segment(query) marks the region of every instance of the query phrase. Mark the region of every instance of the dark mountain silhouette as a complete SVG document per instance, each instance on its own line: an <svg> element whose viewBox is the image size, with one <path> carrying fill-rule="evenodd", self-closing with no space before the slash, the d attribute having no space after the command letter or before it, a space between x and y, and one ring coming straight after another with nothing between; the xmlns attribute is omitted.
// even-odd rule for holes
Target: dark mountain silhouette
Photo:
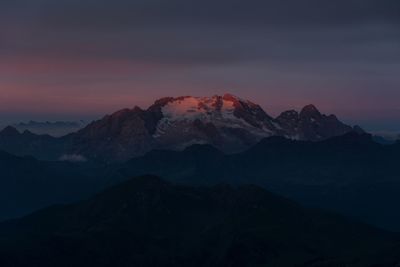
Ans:
<svg viewBox="0 0 400 267"><path fill-rule="evenodd" d="M385 145L391 145L396 143L397 141L398 140L390 139L389 138L379 135L374 135L373 138L375 142Z"/></svg>
<svg viewBox="0 0 400 267"><path fill-rule="evenodd" d="M64 155L77 155L91 160L108 162L123 161L142 155L154 149L183 150L193 144L210 144L227 153L243 151L266 137L275 136L284 136L290 139L314 141L319 141L354 131L363 132L358 126L354 128L342 123L333 115L326 116L322 114L312 105L304 107L300 113L293 111L284 112L276 119L271 117L258 105L253 102L228 94L222 96L204 97L195 97L187 96L174 98L169 97L158 100L146 110L136 107L132 109L124 109L91 123L84 128L76 132L60 138L54 138L44 135L38 136L28 132L17 134L14 130L7 128L0 133L0 149L19 155L32 155L40 159L51 160L58 159ZM14 131L11 135L6 133Z"/></svg>
<svg viewBox="0 0 400 267"><path fill-rule="evenodd" d="M123 160L142 155L154 149L181 150L193 144L210 144L227 153L243 150L255 144L263 138L276 135L294 139L317 141L344 134L353 131L363 131L343 124L334 115L328 116L323 115L313 106L308 106L303 109L296 120L284 120L281 116L276 119L272 118L258 105L231 95L227 94L223 96L205 97L190 97L166 98L156 101L154 105L145 110L138 108L122 110L93 123L73 136L73 145L72 152L86 157L109 161Z"/></svg>
<svg viewBox="0 0 400 267"><path fill-rule="evenodd" d="M19 132L23 132L27 130L33 133L40 135L47 134L56 137L60 137L79 130L86 126L86 123L83 121L57 121L53 122L45 121L47 122L31 121L27 122L22 122L11 125L16 128Z"/></svg>
<svg viewBox="0 0 400 267"><path fill-rule="evenodd" d="M187 149L182 152L164 151L153 151L142 157L133 159L120 167L114 176L115 179L146 174L160 175L171 181L188 184L205 184L228 183L239 184L248 183L260 185L274 192L296 200L305 205L310 206L330 209L384 228L400 231L400 215L395 211L400 200L400 170L398 166L400 155L400 145L382 145L375 143L370 135L355 133L333 138L320 142L297 141L279 137L266 138L245 152L231 155L225 155L221 152L208 146L195 146Z"/></svg>
<svg viewBox="0 0 400 267"><path fill-rule="evenodd" d="M40 159L47 160L57 160L63 153L67 146L68 141L64 138L59 138L53 137L49 135L38 135L31 132L27 130L22 133L20 133L15 127L9 126L0 131L0 149L16 155L23 156L29 155Z"/></svg>
<svg viewBox="0 0 400 267"><path fill-rule="evenodd" d="M101 172L102 168L91 164L76 164L65 162L49 162L39 161L31 157L19 157L0 151L0 221L8 218L21 216L41 208L58 203L68 203L90 196L102 188L106 185L106 181L101 180L101 177L96 175L96 172Z"/></svg>
<svg viewBox="0 0 400 267"><path fill-rule="evenodd" d="M193 187L175 186L156 177L147 176L133 179L109 189L88 200L73 205L57 206L43 210L21 219L0 224L0 265L4 267L89 266L256 266L395 266L400 262L400 241L399 236L346 220L336 215L304 209L299 205L254 186L233 187L226 185L211 187Z"/></svg>
<svg viewBox="0 0 400 267"><path fill-rule="evenodd" d="M283 137L271 137L265 139L245 152L227 155L210 145L193 145L183 151L155 150L142 157L135 158L127 162L106 165L89 162L76 163L39 161L28 157L17 157L4 153L0 161L0 197L0 219L24 215L34 210L48 205L73 201L90 195L108 185L122 181L129 177L151 174L161 176L172 182L191 185L214 185L219 183L240 184L255 184L309 206L333 210L371 224L391 230L400 231L400 215L396 212L400 197L398 193L400 189L400 171L398 167L398 161L400 157L400 144L382 145L373 142L370 135L349 134L319 142L289 140Z"/></svg>
<svg viewBox="0 0 400 267"><path fill-rule="evenodd" d="M325 139L336 136L340 136L353 131L360 133L364 131L358 127L351 127L340 122L335 115L330 115L328 116L320 113L318 109L313 105L307 105L299 113L293 110L284 112L276 119L279 124L284 130L286 137L290 137L299 140L303 140L316 141Z"/></svg>

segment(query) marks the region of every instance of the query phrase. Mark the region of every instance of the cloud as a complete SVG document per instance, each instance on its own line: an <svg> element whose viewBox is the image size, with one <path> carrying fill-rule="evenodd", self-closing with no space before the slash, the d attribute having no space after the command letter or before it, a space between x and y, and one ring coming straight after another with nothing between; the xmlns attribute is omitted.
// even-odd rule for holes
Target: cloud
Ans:
<svg viewBox="0 0 400 267"><path fill-rule="evenodd" d="M0 39L0 57L8 56L29 57L33 55L62 62L72 60L82 61L87 59L95 62L111 60L132 61L136 64L169 64L169 67L184 67L223 64L234 64L238 61L247 61L256 59L269 60L273 57L318 57L318 48L345 44L349 46L362 42L399 42L400 1L394 0L258 0L208 0L198 1L176 0L88 0L84 1L72 0L40 0L34 1L26 0L0 1Z"/></svg>
<svg viewBox="0 0 400 267"><path fill-rule="evenodd" d="M86 27L96 28L103 30L108 27L114 28L139 27L154 25L162 26L167 23L190 24L249 24L253 25L258 24L290 25L341 24L372 22L378 21L392 23L400 22L398 14L400 7L399 1L395 0L301 0L208 0L198 1L176 0L88 0L84 1L78 0L38 0L34 1L26 0L15 0L13 1L3 1L0 5L5 13L13 12L22 17L36 17L39 23L49 26L79 29Z"/></svg>
<svg viewBox="0 0 400 267"><path fill-rule="evenodd" d="M400 96L400 67L400 1L396 0L209 0L198 1L176 0L3 0L0 5L0 94L5 95L0 101L0 108L3 114L24 111L32 117L33 111L41 114L56 110L60 113L69 112L87 112L101 114L125 106L133 106L139 103L148 104L155 98L166 95L192 94L201 95L232 91L244 97L255 97L266 105L301 105L312 102L350 109L356 102L358 106L378 108L382 105L389 108L397 107L396 101Z"/></svg>

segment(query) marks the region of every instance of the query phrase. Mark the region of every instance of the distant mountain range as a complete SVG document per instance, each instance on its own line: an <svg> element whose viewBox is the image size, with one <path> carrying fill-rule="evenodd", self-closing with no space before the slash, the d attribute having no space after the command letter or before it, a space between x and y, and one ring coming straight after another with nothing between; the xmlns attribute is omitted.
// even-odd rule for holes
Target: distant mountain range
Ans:
<svg viewBox="0 0 400 267"><path fill-rule="evenodd" d="M332 210L363 221L391 230L400 231L400 214L395 211L400 201L400 171L398 167L400 156L400 143L392 145L382 145L373 141L371 135L350 133L343 136L335 137L318 142L292 140L281 137L269 137L244 152L231 155L227 155L211 146L205 145L195 145L181 152L169 151L153 151L142 157L135 158L122 165L114 175L114 179L149 174L158 175L176 183L194 185L214 185L218 183L241 184L255 184L263 187L273 192L293 199L307 206Z"/></svg>
<svg viewBox="0 0 400 267"><path fill-rule="evenodd" d="M203 97L195 97L187 96L175 98L165 98L158 100L146 110L136 107L132 109L125 109L106 116L100 120L91 123L77 132L58 138L35 135L30 131L19 133L9 126L0 133L0 149L19 155L32 155L41 159L55 160L61 158L68 158L70 155L92 160L111 162L127 160L144 154L155 149L183 150L193 144L210 144L227 153L242 151L255 144L265 137L274 136L281 136L296 140L319 141L351 132L363 133L362 128L348 126L339 121L334 115L323 115L312 105L306 106L299 112L293 110L284 112L276 118L269 116L258 104L227 94L223 96Z"/></svg>
<svg viewBox="0 0 400 267"><path fill-rule="evenodd" d="M179 266L240 267L261 266L347 266L351 267L382 266L398 266L400 259L400 235L386 232L327 213L306 209L284 198L275 195L255 186L244 186L234 187L226 185L211 187L189 187L173 185L156 177L146 176L133 179L111 188L86 201L71 205L55 206L35 213L24 218L0 224L0 263L1 267L100 266Z"/></svg>
<svg viewBox="0 0 400 267"><path fill-rule="evenodd" d="M210 145L193 145L182 151L155 150L141 157L134 158L126 162L108 164L71 160L75 162L53 162L39 161L29 157L18 157L5 153L0 160L0 198L4 197L0 203L0 219L20 216L52 204L64 203L85 198L109 185L115 184L132 177L150 174L160 176L174 183L190 185L243 184L254 184L299 202L306 206L331 210L386 229L400 231L400 215L397 211L400 200L400 171L398 167L400 156L400 143L392 145L381 145L373 141L371 135L351 133L317 142L292 140L281 137L267 137L244 152L233 154L226 154Z"/></svg>
<svg viewBox="0 0 400 267"><path fill-rule="evenodd" d="M68 121L44 122L30 121L26 123L19 123L11 125L15 128L20 132L29 131L35 134L42 135L47 134L56 137L60 137L77 131L85 127L87 123L83 121Z"/></svg>
<svg viewBox="0 0 400 267"><path fill-rule="evenodd" d="M0 132L0 149L9 153L19 156L32 156L38 159L47 160L59 160L64 151L67 147L67 143L65 138L59 138L53 137L49 135L38 135L31 132L27 130L21 133L15 128L11 126L8 126L1 131Z"/></svg>
<svg viewBox="0 0 400 267"><path fill-rule="evenodd" d="M33 122L15 127L9 126L0 131L0 222L0 266L8 267L85 266L219 266L227 267L248 266L389 266L394 267L400 264L400 235L391 231L400 232L400 215L397 211L400 200L400 141L389 141L366 133L360 128L344 124L333 115L324 115L312 104L299 111L287 111L273 119L258 105L228 94L223 96L162 98L145 110L138 107L118 111L69 134L58 137L32 132L34 128L63 127L69 123L44 124Z"/></svg>
<svg viewBox="0 0 400 267"><path fill-rule="evenodd" d="M40 208L55 204L68 203L86 198L101 190L107 183L97 174L102 173L102 167L97 165L89 164L75 164L67 162L51 162L39 161L31 157L19 157L0 151L0 221L5 219L18 217L32 212Z"/></svg>

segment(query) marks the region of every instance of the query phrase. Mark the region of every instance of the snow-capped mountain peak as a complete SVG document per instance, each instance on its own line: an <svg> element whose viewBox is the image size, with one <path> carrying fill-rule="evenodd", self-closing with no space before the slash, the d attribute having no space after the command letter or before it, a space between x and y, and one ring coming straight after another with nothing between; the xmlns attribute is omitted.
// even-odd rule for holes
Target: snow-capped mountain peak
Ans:
<svg viewBox="0 0 400 267"><path fill-rule="evenodd" d="M216 95L212 97L199 97L187 96L170 99L162 108L162 112L165 118L172 120L191 120L200 119L211 120L216 117L221 117L232 118L233 113L236 107L240 101L239 98L227 94L222 97Z"/></svg>
<svg viewBox="0 0 400 267"><path fill-rule="evenodd" d="M93 123L71 137L73 146L70 152L76 154L81 154L88 158L98 155L109 155L113 159L127 159L131 157L141 155L153 149L167 149L180 150L194 144L210 144L226 152L240 151L253 145L265 137L276 136L282 136L293 139L317 141L344 134L353 130L353 128L340 122L335 116L327 116L320 113L315 106L308 105L299 112L295 110L284 112L276 119L270 116L257 104L230 94L202 97L186 96L161 98L146 110L138 108L122 110Z"/></svg>
<svg viewBox="0 0 400 267"><path fill-rule="evenodd" d="M182 136L183 132L189 139L196 140L202 140L210 138L209 132L205 131L203 125L213 129L217 132L220 139L224 139L232 134L227 132L237 129L245 131L259 137L263 137L270 136L275 129L272 119L263 111L261 107L249 101L244 100L230 94L226 94L222 96L217 95L210 97L199 97L187 96L175 98L171 98L166 101L156 102L156 105L162 103L160 108L162 114L162 118L157 125L157 129L153 136L161 141L166 138L171 139L170 132L174 137L178 134ZM173 129L178 129L179 133Z"/></svg>

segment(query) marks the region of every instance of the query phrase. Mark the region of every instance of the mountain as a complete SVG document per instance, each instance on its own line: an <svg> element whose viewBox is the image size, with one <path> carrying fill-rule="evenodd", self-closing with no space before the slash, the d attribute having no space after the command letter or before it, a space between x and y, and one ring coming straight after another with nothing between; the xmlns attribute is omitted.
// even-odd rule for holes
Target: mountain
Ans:
<svg viewBox="0 0 400 267"><path fill-rule="evenodd" d="M396 140L389 139L379 135L374 135L373 137L374 141L380 144L385 145L392 145L396 143Z"/></svg>
<svg viewBox="0 0 400 267"><path fill-rule="evenodd" d="M44 207L59 203L69 203L90 196L104 187L107 183L96 173L102 173L102 167L91 164L80 164L65 162L51 162L39 161L31 157L19 157L0 151L0 221L9 218L13 218L24 215Z"/></svg>
<svg viewBox="0 0 400 267"><path fill-rule="evenodd" d="M363 133L362 129L358 127L351 127L340 122L335 115L330 115L328 116L320 113L314 105L308 105L303 108L300 113L293 110L284 112L275 119L285 132L284 136L292 139L303 140L318 141L327 139L331 137L338 136L354 131L359 133Z"/></svg>
<svg viewBox="0 0 400 267"><path fill-rule="evenodd" d="M70 134L57 139L41 136L33 137L29 131L30 139L20 136L14 139L6 137L0 133L0 149L19 155L32 155L41 159L57 159L61 157L71 155L98 161L112 162L117 161L124 161L144 154L155 149L181 150L193 144L210 144L227 153L243 151L266 137L273 136L284 136L291 139L315 141L319 141L354 131L363 132L359 127L353 128L342 123L333 115L327 116L322 114L312 105L306 106L299 114L295 111L288 111L283 113L277 118L271 118L259 105L226 93L224 96L202 97L187 96L174 98L170 97L158 100L146 110L136 107L132 109L123 109L90 124L75 133Z"/></svg>
<svg viewBox="0 0 400 267"><path fill-rule="evenodd" d="M327 116L322 114L313 106L307 106L299 113L292 111L282 113L276 120L270 116L258 105L226 93L224 96L202 97L187 96L175 98L164 98L157 101L145 111L139 108L121 110L89 125L72 136L73 147L70 153L81 154L86 157L109 161L123 160L142 155L155 149L181 150L193 144L210 144L227 153L242 151L266 137L273 136L284 136L292 139L318 141L354 131L362 132L361 128L353 128L342 123L333 115Z"/></svg>
<svg viewBox="0 0 400 267"><path fill-rule="evenodd" d="M226 155L218 150L209 146L192 146L181 152L171 151L153 151L142 157L135 158L121 165L115 170L113 176L117 181L129 177L150 174L162 176L170 181L192 185L214 185L218 183L243 184L249 183L261 186L273 192L295 200L306 206L328 209L380 227L400 232L400 215L396 212L398 203L400 203L400 170L397 165L400 157L400 145L381 145L373 141L371 135L350 133L343 136L333 138L318 142L292 140L281 137L270 137L264 139L254 146L243 152L230 155Z"/></svg>
<svg viewBox="0 0 400 267"><path fill-rule="evenodd" d="M373 141L371 135L351 133L317 142L293 140L278 136L265 138L244 152L232 154L226 154L211 145L193 145L181 151L163 150L155 150L124 163L103 164L85 160L77 155L64 156L62 162L39 161L29 157L18 157L3 153L9 157L0 158L0 193L4 198L0 203L0 219L20 216L39 208L58 203L66 203L73 200L79 200L94 193L108 185L123 181L129 177L151 174L160 176L175 183L191 185L214 185L219 183L238 184L255 184L308 206L331 210L386 229L400 231L400 215L396 212L400 197L400 170L397 166L400 155L400 143L389 145L381 145ZM10 128L7 133L13 135L17 133Z"/></svg>
<svg viewBox="0 0 400 267"><path fill-rule="evenodd" d="M60 137L77 131L85 127L86 123L83 121L68 121L44 122L30 121L26 123L19 123L11 125L16 128L20 132L28 131L40 135L48 135L56 137Z"/></svg>
<svg viewBox="0 0 400 267"><path fill-rule="evenodd" d="M49 160L56 160L60 157L67 146L67 140L63 138L59 138L53 137L49 135L38 135L26 130L21 134L16 128L11 126L8 126L1 131L0 132L0 149L7 152L20 156L25 156L30 155L40 159Z"/></svg>
<svg viewBox="0 0 400 267"><path fill-rule="evenodd" d="M109 189L88 200L73 205L55 206L38 212L24 218L0 224L0 263L2 267L87 266L244 266L396 266L400 261L400 240L398 235L386 232L327 213L305 209L299 205L254 186L246 186L234 187L226 185L220 185L213 187L189 187L173 185L156 177L147 176L132 179Z"/></svg>
<svg viewBox="0 0 400 267"><path fill-rule="evenodd" d="M155 132L155 128L161 115L155 110L150 109L145 111L137 107L133 109L125 109L106 116L100 120L93 122L83 129L74 134L69 135L70 146L66 154L77 154L94 160L107 161L111 161L122 160L141 155L155 147L155 143L151 133Z"/></svg>

